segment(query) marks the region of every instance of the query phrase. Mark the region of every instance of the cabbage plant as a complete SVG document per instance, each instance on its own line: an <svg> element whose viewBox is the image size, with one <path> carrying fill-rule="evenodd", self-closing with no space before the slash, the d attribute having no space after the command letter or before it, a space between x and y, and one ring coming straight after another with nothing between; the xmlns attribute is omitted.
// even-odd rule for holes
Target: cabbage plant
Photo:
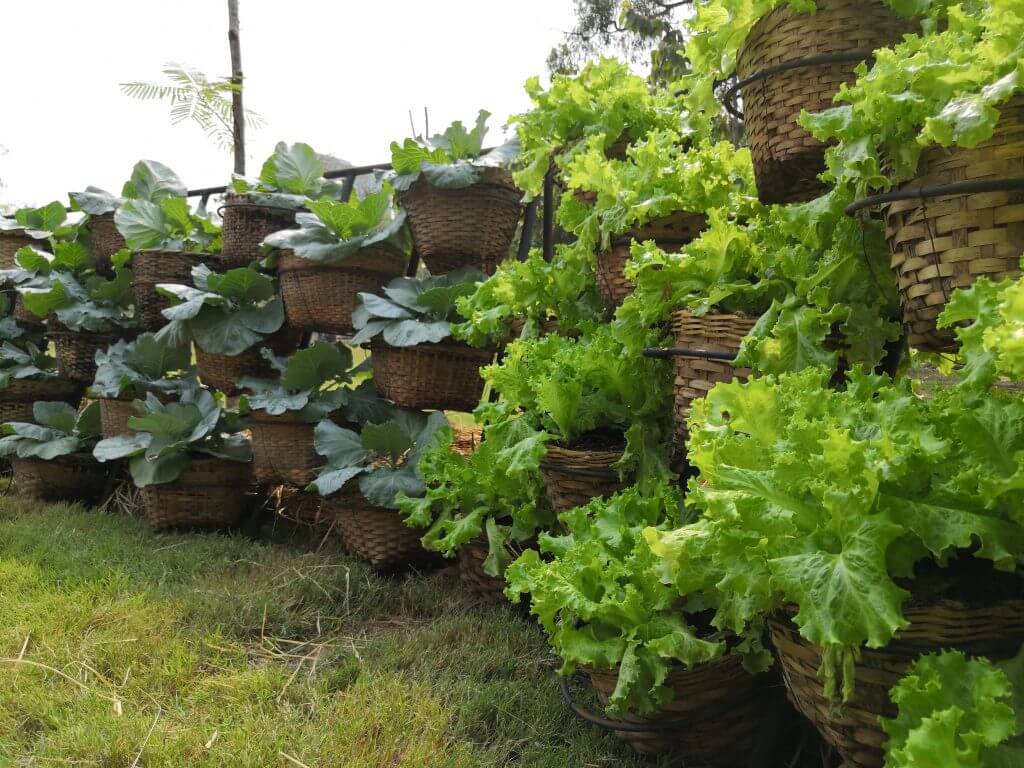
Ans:
<svg viewBox="0 0 1024 768"><path fill-rule="evenodd" d="M91 403L80 412L69 404L62 402L36 402L33 406L33 423L23 422L10 422L0 425L0 456L16 456L23 459L38 459L46 461L72 454L91 450L101 433L99 403Z"/></svg>
<svg viewBox="0 0 1024 768"><path fill-rule="evenodd" d="M308 206L308 200L339 199L341 195L342 185L337 182L324 178L325 167L321 158L310 145L299 142L290 145L280 141L271 156L264 162L258 179L250 180L236 174L232 177L231 188L236 194L245 195L250 202L271 206L298 210Z"/></svg>
<svg viewBox="0 0 1024 768"><path fill-rule="evenodd" d="M151 333L144 333L132 341L119 340L105 350L96 351L97 372L89 393L94 397L115 399L130 396L143 396L149 392L165 395L179 394L183 389L195 386L194 370L191 366L191 351L188 345L173 345Z"/></svg>

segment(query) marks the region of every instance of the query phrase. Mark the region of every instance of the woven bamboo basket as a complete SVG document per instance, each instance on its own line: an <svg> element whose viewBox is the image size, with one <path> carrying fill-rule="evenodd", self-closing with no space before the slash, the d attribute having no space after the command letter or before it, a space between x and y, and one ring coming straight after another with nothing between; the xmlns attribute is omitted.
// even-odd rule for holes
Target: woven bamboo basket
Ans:
<svg viewBox="0 0 1024 768"><path fill-rule="evenodd" d="M23 230L0 230L0 269L12 269L16 267L15 256L18 250L26 246L32 246L44 250L50 250L43 241L36 240L25 234Z"/></svg>
<svg viewBox="0 0 1024 768"><path fill-rule="evenodd" d="M979 275L996 280L1020 275L1020 257L1024 249L1024 192L998 191L979 194L965 194L894 202L885 207L887 237L898 282L908 343L913 347L939 352L954 351L957 347L953 329L936 329L936 321L954 289L969 287ZM993 138L972 149L928 149L920 158L917 178L903 185L903 189L957 182L991 180L1024 176L1024 98L1016 98L1003 107Z"/></svg>
<svg viewBox="0 0 1024 768"><path fill-rule="evenodd" d="M101 422L101 433L104 438L110 438L128 434L132 431L128 427L127 420L135 414L133 406L134 399L130 397L116 399L110 398L99 398Z"/></svg>
<svg viewBox="0 0 1024 768"><path fill-rule="evenodd" d="M747 768L757 743L758 728L768 707L774 705L766 697L778 694L779 703L783 705L781 690L768 688L764 676L752 676L744 670L738 656L728 656L689 668L677 667L671 670L666 682L674 691L673 700L655 712L642 716L629 713L615 716L616 720L629 724L654 726L651 731L614 731L615 735L639 753L653 755L671 752L691 764L721 768ZM605 706L617 684L618 670L585 669L600 702ZM680 727L656 729L659 722L678 722Z"/></svg>
<svg viewBox="0 0 1024 768"><path fill-rule="evenodd" d="M384 247L370 247L360 251L357 255L336 264L322 264L298 257L287 251L280 253L278 272L288 325L293 328L343 335L352 335L352 313L359 304L358 292L377 293L392 279L404 275L408 261L406 257Z"/></svg>
<svg viewBox="0 0 1024 768"><path fill-rule="evenodd" d="M253 471L255 482L263 484L287 484L304 489L314 478L316 469L324 464L325 460L317 454L314 448L314 424L303 422L299 416L291 412L273 416L261 411L255 411L249 416L253 454Z"/></svg>
<svg viewBox="0 0 1024 768"><path fill-rule="evenodd" d="M407 191L397 193L397 200L406 211L416 250L431 273L439 275L464 267L474 267L492 275L498 264L508 257L522 210L521 193L513 184L511 174L503 169L488 169L483 174L480 181L464 189L442 189L434 186L421 176Z"/></svg>
<svg viewBox="0 0 1024 768"><path fill-rule="evenodd" d="M16 421L25 422L33 422L33 406L36 401L55 402L65 402L78 409L85 387L82 383L58 379L22 379L11 381L5 389L0 390L0 423Z"/></svg>
<svg viewBox="0 0 1024 768"><path fill-rule="evenodd" d="M44 327L46 323L45 319L39 317L27 309L24 304L23 298L20 294L16 294L14 300L12 312L12 316L17 323L24 326L39 328Z"/></svg>
<svg viewBox="0 0 1024 768"><path fill-rule="evenodd" d="M11 458L13 488L21 497L42 501L79 501L85 504L93 504L100 501L106 489L109 469L100 464L90 453L74 453L51 460Z"/></svg>
<svg viewBox="0 0 1024 768"><path fill-rule="evenodd" d="M652 240L662 249L668 252L676 252L697 237L707 225L706 215L680 211L663 218L654 220L623 235L612 238L610 251L599 251L596 256L596 276L605 304L613 312L634 289L634 285L625 277L625 267L630 258L631 247L634 241L640 243Z"/></svg>
<svg viewBox="0 0 1024 768"><path fill-rule="evenodd" d="M478 349L456 342L426 343L408 347L392 347L376 338L371 344L374 373L373 379L379 395L404 408L449 410L471 412L478 405L483 392L484 383L479 374L479 369L493 361L494 351L490 349Z"/></svg>
<svg viewBox="0 0 1024 768"><path fill-rule="evenodd" d="M132 263L136 318L145 330L156 332L168 322L162 315L162 311L171 305L170 300L156 292L155 285L165 283L191 285L191 270L202 263L214 264L216 258L210 255L161 250L144 250L135 253Z"/></svg>
<svg viewBox="0 0 1024 768"><path fill-rule="evenodd" d="M273 206L263 205L253 202L248 195L227 192L221 209L222 223L222 244L219 260L220 268L227 269L243 267L261 258L260 245L267 236L275 232L296 227L295 211Z"/></svg>
<svg viewBox="0 0 1024 768"><path fill-rule="evenodd" d="M352 483L324 501L325 512L335 520L343 542L350 553L364 560L371 566L378 569L389 570L424 564L436 559L435 555L424 550L420 543L421 531L405 525L400 512L372 505L359 492L357 484Z"/></svg>
<svg viewBox="0 0 1024 768"><path fill-rule="evenodd" d="M614 466L622 457L622 451L573 450L550 445L541 464L541 471L545 480L547 495L555 512L560 513L584 505L594 498L610 496L626 487L628 483L621 480Z"/></svg>
<svg viewBox="0 0 1024 768"><path fill-rule="evenodd" d="M238 394L237 381L246 376L261 378L274 378L275 370L260 352L263 347L269 348L275 355L282 356L290 355L297 349L301 341L302 335L301 331L285 326L277 332L265 338L262 343L257 344L236 356L230 356L206 352L196 343L195 350L198 376L205 385L229 395Z"/></svg>
<svg viewBox="0 0 1024 768"><path fill-rule="evenodd" d="M504 593L506 582L504 577L490 576L484 569L484 563L489 553L489 544L485 534L461 546L457 551L457 563L459 580L469 593L490 602L507 604L508 600ZM513 554L519 554L526 549L536 546L536 540L523 544L512 544Z"/></svg>
<svg viewBox="0 0 1024 768"><path fill-rule="evenodd" d="M177 480L167 484L146 486L143 490L143 502L150 525L154 530L180 529L224 529L238 525L253 501L247 493L251 478L251 464L224 459L203 457L192 459Z"/></svg>
<svg viewBox="0 0 1024 768"><path fill-rule="evenodd" d="M89 240L91 255L97 271L107 275L112 274L114 270L111 257L120 250L126 247L125 240L116 227L114 219L114 211L89 217Z"/></svg>
<svg viewBox="0 0 1024 768"><path fill-rule="evenodd" d="M983 655L993 659L1008 659L1018 652L1024 639L1024 599L1015 599L985 607L972 606L949 600L926 606L909 606L903 612L911 625L884 649L862 649L855 670L856 689L853 700L839 708L833 707L824 695L822 682L816 677L822 661L822 650L805 641L786 615L769 620L770 634L781 665L789 698L797 709L814 724L826 742L835 747L851 768L883 768L885 735L878 721L879 716L895 717L897 712L889 697L890 690L919 655L946 649L959 649L971 655Z"/></svg>
<svg viewBox="0 0 1024 768"><path fill-rule="evenodd" d="M94 381L97 367L95 360L96 352L106 348L131 334L104 334L82 333L65 330L51 330L48 334L53 342L59 375L64 379L89 385Z"/></svg>
<svg viewBox="0 0 1024 768"><path fill-rule="evenodd" d="M769 75L742 88L743 114L760 200L765 203L803 202L814 198L825 192L825 186L816 178L824 169L825 145L815 139L796 123L801 111L820 112L833 106L832 101L841 84L854 81L856 61L795 68ZM899 42L903 34L914 30L918 25L898 16L879 0L818 0L814 15L796 12L784 5L765 15L755 24L737 58L736 73L742 80L775 65L826 55L869 51Z"/></svg>
<svg viewBox="0 0 1024 768"><path fill-rule="evenodd" d="M727 361L680 355L674 358L674 432L673 445L676 455L684 453L687 436L687 424L693 400L703 397L717 384L730 381L736 378L744 380L751 374L748 368L735 368ZM742 340L756 323L756 319L737 314L709 314L699 317L684 310L675 312L672 317L672 328L675 345L679 348L737 355Z"/></svg>

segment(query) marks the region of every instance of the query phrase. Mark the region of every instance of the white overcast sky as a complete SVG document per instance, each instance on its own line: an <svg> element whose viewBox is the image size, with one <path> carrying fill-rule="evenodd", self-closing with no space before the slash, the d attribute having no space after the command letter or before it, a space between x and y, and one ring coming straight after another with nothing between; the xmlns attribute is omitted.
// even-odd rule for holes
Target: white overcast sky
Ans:
<svg viewBox="0 0 1024 768"><path fill-rule="evenodd" d="M481 107L492 111L490 142L496 141L507 117L529 106L522 85L531 74L546 75L545 55L573 23L572 0L240 0L246 105L262 114L267 125L247 135L248 175L254 176L277 140L309 142L318 152L333 154L358 165L388 160L390 142L410 134L408 112L411 108L421 129L423 106L429 107L432 132L456 119L471 120ZM0 203L41 204L92 184L118 193L136 159L153 158L174 168L190 188L224 184L230 179L231 159L191 123L171 127L166 103L137 101L121 94L121 81L160 80L163 63L175 61L221 77L229 74L226 0L33 0L4 0L0 68L6 75L6 94L0 119Z"/></svg>

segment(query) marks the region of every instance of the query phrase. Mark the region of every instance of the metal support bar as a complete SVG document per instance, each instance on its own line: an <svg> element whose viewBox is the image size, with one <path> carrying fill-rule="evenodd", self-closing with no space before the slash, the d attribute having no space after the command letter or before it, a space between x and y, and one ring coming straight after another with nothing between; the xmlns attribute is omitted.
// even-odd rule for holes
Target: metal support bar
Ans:
<svg viewBox="0 0 1024 768"><path fill-rule="evenodd" d="M344 177L340 194L342 202L347 202L350 200L354 187L354 182L356 177L352 175L349 175Z"/></svg>
<svg viewBox="0 0 1024 768"><path fill-rule="evenodd" d="M554 234L554 175L549 171L544 177L543 198L543 256L545 260L550 262L553 258L554 246L553 240Z"/></svg>
<svg viewBox="0 0 1024 768"><path fill-rule="evenodd" d="M865 208L903 200L921 200L944 196L1002 191L1024 191L1024 177L1004 179L970 181L908 188L861 198L845 208L845 213L851 216Z"/></svg>
<svg viewBox="0 0 1024 768"><path fill-rule="evenodd" d="M688 357L720 361L730 362L735 359L736 353L720 352L697 349L674 347L665 348L659 347L652 347L643 349L643 356L652 358L669 359L676 357Z"/></svg>
<svg viewBox="0 0 1024 768"><path fill-rule="evenodd" d="M518 261L525 261L528 257L532 242L537 216L537 206L538 200L535 198L526 205L517 254Z"/></svg>

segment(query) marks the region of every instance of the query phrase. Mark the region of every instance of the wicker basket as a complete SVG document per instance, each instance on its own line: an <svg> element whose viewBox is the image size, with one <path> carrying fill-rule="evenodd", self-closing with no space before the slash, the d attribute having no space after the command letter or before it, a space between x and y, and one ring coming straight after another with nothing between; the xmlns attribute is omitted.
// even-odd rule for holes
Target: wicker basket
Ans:
<svg viewBox="0 0 1024 768"><path fill-rule="evenodd" d="M21 294L16 294L14 300L12 312L13 319L20 325L35 328L43 328L46 324L46 320L37 316L26 308Z"/></svg>
<svg viewBox="0 0 1024 768"><path fill-rule="evenodd" d="M979 193L893 202L885 208L887 235L892 255L892 266L897 276L908 342L913 347L934 351L954 351L957 347L953 329L937 330L936 321L954 289L968 287L981 275L997 280L1020 275L1020 257L1024 249L1024 191ZM917 177L902 188L1024 176L1024 98L1016 98L1003 107L993 138L972 149L928 149L920 158Z"/></svg>
<svg viewBox="0 0 1024 768"><path fill-rule="evenodd" d="M903 613L911 625L885 648L877 650L862 649L855 670L856 688L853 700L836 710L824 696L822 683L816 676L822 660L822 650L807 642L786 617L774 618L769 621L770 632L784 675L788 696L797 709L814 724L827 742L837 748L850 768L883 768L885 735L878 721L879 716L894 717L897 711L889 698L889 691L919 655L951 648L996 659L1010 658L1018 652L1024 639L1024 598L985 607L975 607L952 601L943 601L930 606L908 606Z"/></svg>
<svg viewBox="0 0 1024 768"><path fill-rule="evenodd" d="M824 169L825 145L815 139L796 123L801 111L820 112L833 106L832 101L841 84L854 81L855 61L795 68L769 75L742 88L744 120L760 198L763 203L803 202L814 198L825 192L825 186L816 178ZM784 5L765 15L755 24L737 58L736 73L741 80L776 65L819 56L872 50L899 42L903 35L919 26L896 15L880 0L818 0L816 14L797 13Z"/></svg>
<svg viewBox="0 0 1024 768"><path fill-rule="evenodd" d="M12 269L16 267L15 256L18 250L26 246L32 246L44 250L49 250L45 242L34 239L25 234L23 230L0 230L0 269Z"/></svg>
<svg viewBox="0 0 1024 768"><path fill-rule="evenodd" d="M222 223L222 245L219 258L220 266L224 269L243 267L261 258L260 245L267 236L273 233L296 226L296 216L294 211L279 207L258 204L252 201L248 195L227 192L221 209Z"/></svg>
<svg viewBox="0 0 1024 768"><path fill-rule="evenodd" d="M116 227L114 217L114 212L109 212L89 218L89 243L93 261L98 272L105 274L112 274L114 270L111 257L126 246L125 240Z"/></svg>
<svg viewBox="0 0 1024 768"><path fill-rule="evenodd" d="M127 424L129 418L136 415L133 405L135 399L128 397L115 399L111 398L99 398L101 422L101 433L104 438L111 438L132 433Z"/></svg>
<svg viewBox="0 0 1024 768"><path fill-rule="evenodd" d="M55 402L65 402L78 409L85 387L82 383L57 379L22 379L11 381L5 389L0 390L0 423L13 422L33 422L33 406L36 401Z"/></svg>
<svg viewBox="0 0 1024 768"><path fill-rule="evenodd" d="M293 328L345 335L352 334L352 313L359 304L358 292L378 293L391 279L405 274L408 261L406 257L384 247L371 247L362 250L355 256L336 264L322 264L298 257L287 251L280 253L278 272L288 325Z"/></svg>
<svg viewBox="0 0 1024 768"><path fill-rule="evenodd" d="M655 755L672 752L690 764L728 768L747 768L756 744L759 725L772 704L765 698L778 692L779 704L783 704L781 690L769 688L766 683L769 678L751 675L744 670L739 656L728 656L689 668L677 667L671 670L666 682L674 691L674 699L656 712L641 716L628 713L616 716L616 720L636 725L651 725L656 728L658 723L692 720L675 727L646 731L614 731L615 735L641 754ZM617 684L617 670L585 669L599 700L606 705Z"/></svg>
<svg viewBox="0 0 1024 768"><path fill-rule="evenodd" d="M436 560L436 556L423 549L420 543L422 531L406 526L399 511L373 506L363 497L355 483L351 483L340 492L324 500L324 512L335 520L343 542L350 553L364 560L374 568L386 570L422 564Z"/></svg>
<svg viewBox="0 0 1024 768"><path fill-rule="evenodd" d="M462 189L444 189L436 187L421 177L406 191L397 193L397 200L407 212L415 247L431 274L439 275L464 267L475 267L492 275L498 264L508 257L522 210L521 193L513 184L511 174L501 169L487 169L478 183Z"/></svg>
<svg viewBox="0 0 1024 768"><path fill-rule="evenodd" d="M146 250L136 252L132 262L136 315L142 327L148 331L157 331L168 322L161 313L172 304L170 300L157 292L155 285L165 283L191 285L191 269L203 263L213 264L217 260L211 255L162 250Z"/></svg>
<svg viewBox="0 0 1024 768"><path fill-rule="evenodd" d="M489 553L489 543L485 534L465 544L457 550L457 561L459 580L469 593L490 602L507 604L508 600L504 593L506 582L504 576L498 577L489 575L484 569L484 563ZM518 555L526 549L536 547L536 540L521 544L511 544L514 554Z"/></svg>
<svg viewBox="0 0 1024 768"><path fill-rule="evenodd" d="M75 453L50 460L11 458L13 487L21 497L42 501L77 501L87 504L95 504L101 500L107 487L109 469L101 464L89 453Z"/></svg>
<svg viewBox="0 0 1024 768"><path fill-rule="evenodd" d="M195 348L198 376L205 385L229 395L238 394L237 382L241 377L274 378L275 370L261 354L261 348L267 347L277 356L287 356L294 352L300 344L302 335L300 331L285 326L277 332L236 356L230 356L206 352L196 343Z"/></svg>
<svg viewBox="0 0 1024 768"><path fill-rule="evenodd" d="M625 267L630 258L633 241L640 243L652 240L662 249L669 252L677 251L697 237L707 225L706 215L681 211L634 229L624 235L612 238L611 250L596 253L596 276L606 306L613 311L634 291L634 285L625 277Z"/></svg>
<svg viewBox="0 0 1024 768"><path fill-rule="evenodd" d="M478 349L456 342L428 343L402 348L390 346L376 338L371 344L374 373L373 379L379 395L404 408L449 410L471 412L480 403L484 385L478 369L492 362L495 353L489 349Z"/></svg>
<svg viewBox="0 0 1024 768"><path fill-rule="evenodd" d="M181 528L225 529L238 525L252 504L252 499L246 492L251 481L251 464L216 458L192 458L178 479L168 484L146 486L143 490L143 501L148 521L154 530Z"/></svg>
<svg viewBox="0 0 1024 768"><path fill-rule="evenodd" d="M314 424L304 422L299 416L292 412L274 416L256 410L249 416L253 454L253 471L255 482L262 484L287 484L304 489L315 477L315 470L327 463L314 450Z"/></svg>
<svg viewBox="0 0 1024 768"><path fill-rule="evenodd" d="M621 480L614 465L622 459L622 451L573 450L556 446L549 446L540 467L545 481L548 498L555 512L560 513L584 505L594 498L610 496L626 487L628 483Z"/></svg>
<svg viewBox="0 0 1024 768"><path fill-rule="evenodd" d="M674 358L674 430L673 445L676 455L682 455L687 438L687 427L692 401L705 396L716 384L730 381L736 378L745 379L751 373L747 368L736 369L728 361L680 355ZM742 340L756 323L756 319L736 314L709 314L699 317L685 310L675 312L672 317L672 328L675 345L680 348L736 355Z"/></svg>
<svg viewBox="0 0 1024 768"><path fill-rule="evenodd" d="M123 334L101 334L83 333L64 330L51 330L48 334L53 342L59 375L64 379L89 385L94 381L97 367L95 359L96 352L105 349L123 338Z"/></svg>

